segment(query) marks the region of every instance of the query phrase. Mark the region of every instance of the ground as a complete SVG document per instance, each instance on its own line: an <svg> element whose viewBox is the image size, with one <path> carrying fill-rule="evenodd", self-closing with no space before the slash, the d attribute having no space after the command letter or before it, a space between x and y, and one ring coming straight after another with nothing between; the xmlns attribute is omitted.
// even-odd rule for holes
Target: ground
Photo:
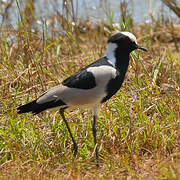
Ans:
<svg viewBox="0 0 180 180"><path fill-rule="evenodd" d="M16 107L36 98L49 88L59 84L64 79L86 65L101 57L105 54L105 45L112 28L103 24L96 27L88 27L86 32L81 32L78 28L74 31L67 31L65 35L47 36L43 39L40 33L30 33L27 27L21 26L16 30L9 27L1 32L0 47L0 84L1 88L0 133L0 179L144 179L180 179L180 101L179 97L180 91L180 60L179 45L180 29L178 24L173 26L167 24L163 25L155 24L135 25L128 28L137 36L137 41L146 48L148 52L137 51L132 53L129 69L122 87L117 94L101 107L98 117L97 135L100 154L100 169L96 168L93 148L94 148L92 132L92 116L90 110L79 109L71 111L67 111L66 116L69 122L79 148L77 158L74 160L71 150L73 144L57 109L47 111L35 116L31 114L17 115ZM13 43L9 38L9 34L15 39Z"/></svg>

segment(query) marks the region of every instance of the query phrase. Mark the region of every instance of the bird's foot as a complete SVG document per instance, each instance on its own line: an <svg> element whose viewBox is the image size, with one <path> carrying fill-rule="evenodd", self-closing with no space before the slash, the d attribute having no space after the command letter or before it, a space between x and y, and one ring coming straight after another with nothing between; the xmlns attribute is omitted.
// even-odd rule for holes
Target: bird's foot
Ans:
<svg viewBox="0 0 180 180"><path fill-rule="evenodd" d="M78 148L77 144L74 144L73 147L72 152L75 158L77 156L77 152Z"/></svg>

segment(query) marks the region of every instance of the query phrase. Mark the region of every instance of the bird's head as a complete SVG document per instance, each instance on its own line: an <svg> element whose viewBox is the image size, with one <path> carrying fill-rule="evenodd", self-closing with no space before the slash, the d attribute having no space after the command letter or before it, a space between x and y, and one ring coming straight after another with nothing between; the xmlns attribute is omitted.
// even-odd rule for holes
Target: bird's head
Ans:
<svg viewBox="0 0 180 180"><path fill-rule="evenodd" d="M112 59L112 55L114 57L120 56L122 54L129 55L133 50L138 49L145 51L147 51L146 49L140 46L137 42L136 38L132 33L128 32L119 32L119 31L115 33L110 37L109 37L106 48L106 56L110 59Z"/></svg>

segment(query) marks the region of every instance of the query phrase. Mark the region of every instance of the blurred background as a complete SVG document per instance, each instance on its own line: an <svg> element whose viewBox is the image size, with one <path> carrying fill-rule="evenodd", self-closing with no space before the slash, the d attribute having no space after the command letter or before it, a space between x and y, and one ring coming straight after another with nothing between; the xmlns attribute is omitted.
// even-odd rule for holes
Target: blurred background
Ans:
<svg viewBox="0 0 180 180"><path fill-rule="evenodd" d="M81 23L82 26L82 21L87 22L88 25L95 25L103 22L108 24L111 20L118 28L125 21L130 17L131 21L134 23L152 23L158 19L164 22L172 20L179 21L180 13L180 2L176 0L143 0L143 4L141 0L52 0L11 0L0 0L0 26L11 26L17 30L18 24L22 19L22 14L29 25L30 24L33 30L42 29L42 23L46 24L48 28L48 31L51 31L55 32L63 29L64 25L64 20L66 20L74 26Z"/></svg>

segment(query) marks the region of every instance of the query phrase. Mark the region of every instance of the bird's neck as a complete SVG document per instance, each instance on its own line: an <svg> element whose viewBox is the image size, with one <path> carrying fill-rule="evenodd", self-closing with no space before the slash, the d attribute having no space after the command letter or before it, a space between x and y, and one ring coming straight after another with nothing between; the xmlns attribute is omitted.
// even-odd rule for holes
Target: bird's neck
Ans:
<svg viewBox="0 0 180 180"><path fill-rule="evenodd" d="M129 64L129 57L130 53L118 48L117 49L117 45L113 43L108 43L106 47L106 56L108 60L109 63L115 67L115 68L120 70L121 72L124 71L126 72L127 68Z"/></svg>
<svg viewBox="0 0 180 180"><path fill-rule="evenodd" d="M106 47L106 56L108 60L109 63L115 67L116 61L115 52L114 54L116 47L117 49L117 45L114 43L108 43Z"/></svg>
<svg viewBox="0 0 180 180"><path fill-rule="evenodd" d="M118 53L120 54L116 54L115 58L116 56L116 61L115 65L116 69L118 69L121 73L125 74L127 70L129 63L130 56L129 55L131 54L123 53Z"/></svg>

